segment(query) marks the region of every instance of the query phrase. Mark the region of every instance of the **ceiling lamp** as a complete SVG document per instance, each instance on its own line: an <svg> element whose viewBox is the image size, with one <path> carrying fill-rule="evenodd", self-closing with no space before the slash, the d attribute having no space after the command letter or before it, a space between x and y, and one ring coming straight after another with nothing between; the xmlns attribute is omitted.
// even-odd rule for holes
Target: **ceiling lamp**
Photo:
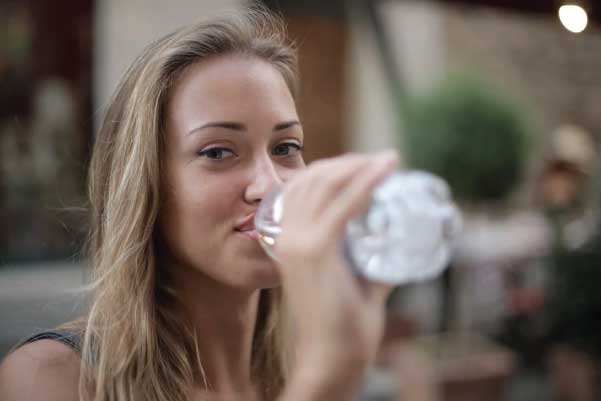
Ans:
<svg viewBox="0 0 601 401"><path fill-rule="evenodd" d="M588 16L586 11L581 5L577 4L565 4L559 7L559 18L564 27L568 30L574 33L579 33L585 30L588 23Z"/></svg>

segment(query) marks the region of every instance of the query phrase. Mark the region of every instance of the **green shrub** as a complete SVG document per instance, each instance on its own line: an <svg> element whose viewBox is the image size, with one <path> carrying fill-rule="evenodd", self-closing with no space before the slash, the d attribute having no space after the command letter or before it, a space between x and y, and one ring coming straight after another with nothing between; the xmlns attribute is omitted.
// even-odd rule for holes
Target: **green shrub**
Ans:
<svg viewBox="0 0 601 401"><path fill-rule="evenodd" d="M457 198L472 201L500 200L508 195L519 181L526 161L529 134L524 115L509 98L474 78L456 76L446 80L432 92L424 96L412 98L404 105L405 129L403 140L407 159L412 167L430 171L446 179Z"/></svg>

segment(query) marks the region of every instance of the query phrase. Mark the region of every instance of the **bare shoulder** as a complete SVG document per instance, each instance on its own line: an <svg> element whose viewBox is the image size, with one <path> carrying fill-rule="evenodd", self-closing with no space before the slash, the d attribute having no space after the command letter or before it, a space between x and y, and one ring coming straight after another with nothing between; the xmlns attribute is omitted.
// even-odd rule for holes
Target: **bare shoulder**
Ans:
<svg viewBox="0 0 601 401"><path fill-rule="evenodd" d="M66 345L53 340L44 339L24 345L8 355L0 365L0 400L7 401L18 400L29 401L46 400L50 401L59 400L63 401L78 400L78 387L80 364L80 357L75 351Z"/></svg>

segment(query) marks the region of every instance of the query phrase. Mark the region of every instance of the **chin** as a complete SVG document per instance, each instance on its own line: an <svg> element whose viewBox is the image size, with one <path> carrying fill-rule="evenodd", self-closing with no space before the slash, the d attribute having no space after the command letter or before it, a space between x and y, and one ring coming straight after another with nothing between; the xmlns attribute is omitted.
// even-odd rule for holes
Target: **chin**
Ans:
<svg viewBox="0 0 601 401"><path fill-rule="evenodd" d="M239 274L245 275L247 280L245 280L248 286L254 289L267 289L281 286L282 282L282 278L279 269L271 259L266 261L262 261L250 262L244 265L244 270Z"/></svg>

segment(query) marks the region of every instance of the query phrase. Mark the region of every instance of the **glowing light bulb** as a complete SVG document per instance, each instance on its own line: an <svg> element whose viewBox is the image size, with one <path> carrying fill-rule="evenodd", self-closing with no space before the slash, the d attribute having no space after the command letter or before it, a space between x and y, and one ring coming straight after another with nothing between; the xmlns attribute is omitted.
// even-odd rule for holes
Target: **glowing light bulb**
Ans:
<svg viewBox="0 0 601 401"><path fill-rule="evenodd" d="M588 23L588 17L586 11L581 7L577 5L564 5L559 8L559 17L561 22L566 29L574 33L579 33L583 31L586 27Z"/></svg>

